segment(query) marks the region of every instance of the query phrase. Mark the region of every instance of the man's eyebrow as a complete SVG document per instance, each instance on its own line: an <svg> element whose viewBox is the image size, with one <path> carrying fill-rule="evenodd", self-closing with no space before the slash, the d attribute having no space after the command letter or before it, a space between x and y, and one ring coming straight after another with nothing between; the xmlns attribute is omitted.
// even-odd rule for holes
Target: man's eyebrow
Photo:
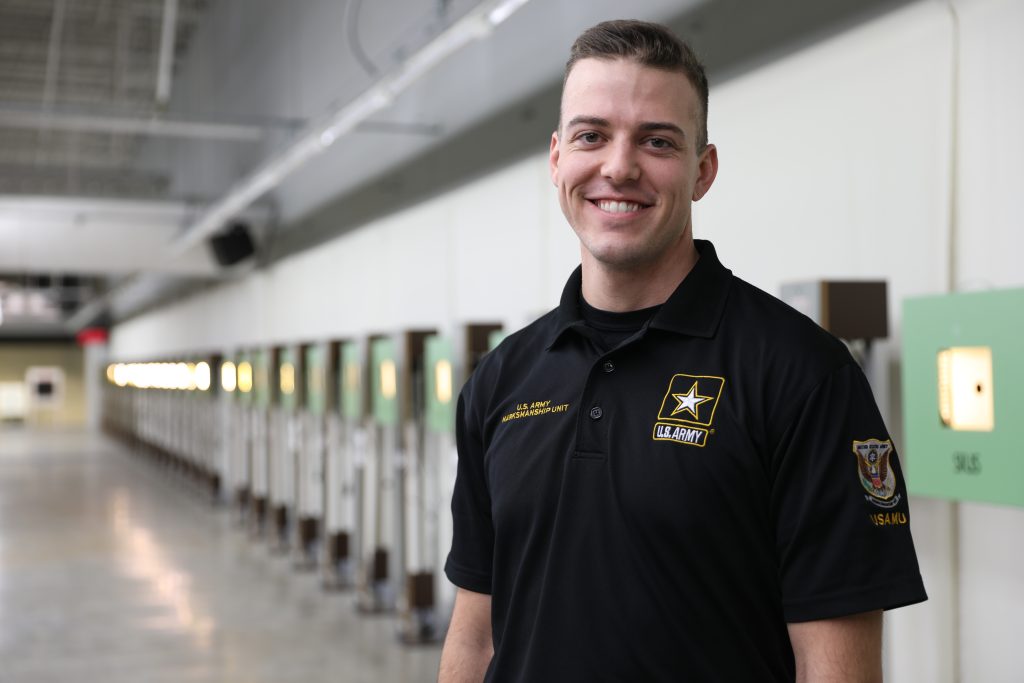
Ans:
<svg viewBox="0 0 1024 683"><path fill-rule="evenodd" d="M600 117L592 116L576 116L567 123L565 127L569 128L574 126L583 124L604 127L609 127L610 123L608 120Z"/></svg>
<svg viewBox="0 0 1024 683"><path fill-rule="evenodd" d="M639 125L639 130L647 132L658 131L667 131L672 132L684 138L688 138L685 132L680 126L670 122L665 122L654 121L650 122L645 122ZM610 121L601 117L581 115L573 118L566 124L566 128L571 128L578 125L591 125L601 127L611 127Z"/></svg>
<svg viewBox="0 0 1024 683"><path fill-rule="evenodd" d="M639 127L641 131L670 131L684 138L684 140L687 136L684 130L677 125L669 122L644 122Z"/></svg>

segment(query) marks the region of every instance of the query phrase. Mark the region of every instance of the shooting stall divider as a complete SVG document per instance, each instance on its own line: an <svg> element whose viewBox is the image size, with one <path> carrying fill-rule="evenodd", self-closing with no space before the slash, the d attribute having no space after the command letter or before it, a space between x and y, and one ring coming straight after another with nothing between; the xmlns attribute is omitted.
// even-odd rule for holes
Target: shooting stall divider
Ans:
<svg viewBox="0 0 1024 683"><path fill-rule="evenodd" d="M251 482L251 449L252 445L251 408L251 366L245 353L235 353L233 361L226 360L221 367L220 380L224 396L229 405L228 437L231 444L231 450L229 456L229 487L237 513L238 522L244 525L249 517L252 491ZM243 391L239 377L243 371L247 372L249 385L247 390Z"/></svg>
<svg viewBox="0 0 1024 683"><path fill-rule="evenodd" d="M219 401L219 384L213 381L213 369L219 367L219 358L207 355L187 364L193 379L193 386L190 391L178 392L181 399L187 406L187 421L185 428L186 448L190 454L191 466L189 476L212 502L217 502L220 498L224 469L222 450L224 427L224 414Z"/></svg>
<svg viewBox="0 0 1024 683"><path fill-rule="evenodd" d="M379 337L370 340L370 384L371 424L367 431L366 458L364 464L360 537L363 543L357 595L357 606L361 611L372 612L392 611L395 607L396 595L395 578L398 566L395 555L397 549L396 488L397 433L399 412L398 397L398 374L396 344L392 337Z"/></svg>
<svg viewBox="0 0 1024 683"><path fill-rule="evenodd" d="M251 404L252 446L251 450L252 496L253 503L252 532L261 537L269 537L270 507L270 446L271 442L270 417L271 386L270 365L270 353L268 349L262 348L255 351L250 355L251 363L248 382ZM244 370L238 374L240 389L245 393L246 379Z"/></svg>
<svg viewBox="0 0 1024 683"><path fill-rule="evenodd" d="M298 432L295 416L298 403L297 385L298 379L296 350L291 347L278 347L273 350L271 365L275 391L273 395L271 415L271 468L270 491L274 534L271 549L278 553L288 554L292 536L291 532L295 517Z"/></svg>
<svg viewBox="0 0 1024 683"><path fill-rule="evenodd" d="M323 512L323 489L325 446L324 439L327 380L326 371L326 351L323 345L309 345L303 348L301 356L303 397L298 422L300 429L297 476L297 532L296 555L297 567L313 570L317 565L317 556Z"/></svg>
<svg viewBox="0 0 1024 683"><path fill-rule="evenodd" d="M439 519L446 506L442 498L440 468L442 456L451 446L453 375L451 341L432 333L422 339L422 357L409 360L418 370L410 373L412 394L421 398L413 401L411 413L405 425L406 464L404 485L405 513L405 541L406 577L399 631L402 641L410 644L434 641L441 637L442 631L437 599L439 578L442 574L441 559L448 549L440 547Z"/></svg>
<svg viewBox="0 0 1024 683"><path fill-rule="evenodd" d="M330 588L348 588L354 583L355 560L358 546L356 542L358 475L362 475L362 466L356 467L356 442L365 432L361 423L364 417L364 370L361 345L354 341L345 341L333 346L331 354L333 366L329 364L327 373L334 383L327 395L334 397L333 404L329 406L324 485L324 519L326 544L322 568L324 586Z"/></svg>

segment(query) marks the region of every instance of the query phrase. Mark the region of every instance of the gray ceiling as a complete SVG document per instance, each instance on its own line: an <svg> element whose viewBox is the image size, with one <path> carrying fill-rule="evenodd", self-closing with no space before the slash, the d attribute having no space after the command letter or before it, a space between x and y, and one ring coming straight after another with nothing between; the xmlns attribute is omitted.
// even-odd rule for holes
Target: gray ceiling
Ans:
<svg viewBox="0 0 1024 683"><path fill-rule="evenodd" d="M158 173L136 168L135 162L144 136L83 129L82 120L121 118L144 119L159 115L161 105L155 99L164 2L160 0L0 0L0 195L57 195L162 198L169 180ZM177 56L183 54L208 5L208 0L180 0L174 38Z"/></svg>
<svg viewBox="0 0 1024 683"><path fill-rule="evenodd" d="M217 269L203 247L179 254L170 247L174 237L271 156L289 148L308 123L354 98L475 6L475 0L89 0L0 0L0 307L11 292L45 291L52 303L45 321L0 323L0 340L17 334L62 336L89 322L123 318L238 271ZM557 107L559 73L569 41L584 27L623 12L614 0L531 0L488 37L461 49L403 92L391 106L283 180L256 203L253 223L259 249L257 265L312 247L372 217L415 202L519 156L544 149ZM881 0L646 0L630 4L633 17L669 22L703 54L714 83L904 2ZM26 211L24 202L35 197L62 198L41 222L37 205ZM160 97L161 70L174 77ZM173 25L164 22L168 7L177 11ZM161 200L151 207L131 200Z"/></svg>

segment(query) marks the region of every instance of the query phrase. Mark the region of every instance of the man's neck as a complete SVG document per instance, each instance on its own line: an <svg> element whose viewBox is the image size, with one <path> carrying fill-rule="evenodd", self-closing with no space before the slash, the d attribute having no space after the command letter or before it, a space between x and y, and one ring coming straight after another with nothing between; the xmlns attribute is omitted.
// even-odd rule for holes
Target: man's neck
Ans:
<svg viewBox="0 0 1024 683"><path fill-rule="evenodd" d="M593 307L604 311L623 312L644 309L664 303L689 273L700 256L691 238L670 256L660 259L654 264L648 264L635 268L613 268L596 260L584 249L582 256L582 293L585 300Z"/></svg>

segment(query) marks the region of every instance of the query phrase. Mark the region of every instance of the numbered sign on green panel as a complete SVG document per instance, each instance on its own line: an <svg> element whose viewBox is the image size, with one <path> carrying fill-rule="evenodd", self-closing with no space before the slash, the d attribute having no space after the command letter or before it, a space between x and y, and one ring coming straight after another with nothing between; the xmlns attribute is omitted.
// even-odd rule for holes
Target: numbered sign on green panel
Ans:
<svg viewBox="0 0 1024 683"><path fill-rule="evenodd" d="M426 410L426 427L435 432L450 432L454 425L454 404L455 396L454 375L452 361L452 347L449 340L439 336L430 336L425 340L424 359Z"/></svg>
<svg viewBox="0 0 1024 683"><path fill-rule="evenodd" d="M371 355L372 411L374 419L379 425L396 425L398 421L398 377L396 352L394 340L390 338L374 339L371 346Z"/></svg>
<svg viewBox="0 0 1024 683"><path fill-rule="evenodd" d="M309 412L316 415L321 415L325 412L326 400L326 375L325 356L323 348L318 346L314 346L305 349L306 393L306 407Z"/></svg>
<svg viewBox="0 0 1024 683"><path fill-rule="evenodd" d="M363 365L360 353L360 346L354 342L346 342L341 346L339 367L340 409L343 417L357 420L363 417Z"/></svg>
<svg viewBox="0 0 1024 683"><path fill-rule="evenodd" d="M911 494L1024 506L1024 420L1020 420L1024 402L1024 289L1018 289L915 298L903 302L903 399L905 423L907 484Z"/></svg>
<svg viewBox="0 0 1024 683"><path fill-rule="evenodd" d="M297 384L297 355L294 349L286 348L281 351L278 372L278 388L281 406L287 411L294 411L298 405Z"/></svg>
<svg viewBox="0 0 1024 683"><path fill-rule="evenodd" d="M268 349L257 350L253 355L252 380L252 388L255 405L260 408L269 408L270 404L271 394L270 359Z"/></svg>

